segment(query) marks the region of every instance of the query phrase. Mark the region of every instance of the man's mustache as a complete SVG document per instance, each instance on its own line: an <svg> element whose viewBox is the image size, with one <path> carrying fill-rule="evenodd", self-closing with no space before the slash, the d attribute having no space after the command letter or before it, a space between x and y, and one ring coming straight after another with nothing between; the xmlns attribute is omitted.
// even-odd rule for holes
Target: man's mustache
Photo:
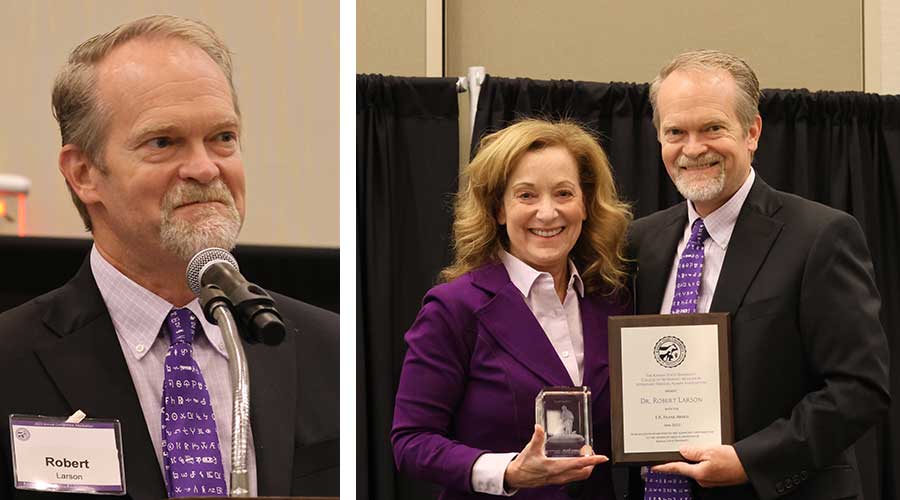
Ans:
<svg viewBox="0 0 900 500"><path fill-rule="evenodd" d="M708 152L696 158L691 159L684 155L679 156L676 161L676 166L682 168L688 168L704 166L720 161L724 159L723 155L713 152Z"/></svg>
<svg viewBox="0 0 900 500"><path fill-rule="evenodd" d="M193 203L215 202L219 202L233 208L235 204L233 196L225 184L221 180L217 180L208 185L203 185L193 182L181 183L176 185L166 193L162 205L163 209L169 211L181 206Z"/></svg>

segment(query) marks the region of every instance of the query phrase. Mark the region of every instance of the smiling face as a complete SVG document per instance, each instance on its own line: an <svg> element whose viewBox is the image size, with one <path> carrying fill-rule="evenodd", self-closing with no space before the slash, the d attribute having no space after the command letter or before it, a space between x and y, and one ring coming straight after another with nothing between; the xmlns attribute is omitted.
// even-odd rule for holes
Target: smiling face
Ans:
<svg viewBox="0 0 900 500"><path fill-rule="evenodd" d="M668 173L681 194L692 203L702 217L723 205L740 187L749 174L753 152L756 150L761 129L761 120L758 115L748 131L744 131L735 111L736 83L727 71L677 70L664 79L660 85L657 100L657 109L659 116L659 137L663 159Z"/></svg>
<svg viewBox="0 0 900 500"><path fill-rule="evenodd" d="M586 214L577 163L568 150L560 146L552 146L524 154L509 176L502 200L502 205L497 218L499 223L506 226L510 253L537 270L550 272L554 277L565 276L568 256L578 240Z"/></svg>
<svg viewBox="0 0 900 500"><path fill-rule="evenodd" d="M105 172L91 168L96 187L89 207L95 227L95 237L104 249L111 253L138 254L144 258L160 255L186 260L197 251L210 246L233 248L244 216L245 179L238 141L239 119L234 109L230 88L222 71L202 49L177 39L134 39L113 50L97 67L97 90L100 103L110 116L103 153Z"/></svg>

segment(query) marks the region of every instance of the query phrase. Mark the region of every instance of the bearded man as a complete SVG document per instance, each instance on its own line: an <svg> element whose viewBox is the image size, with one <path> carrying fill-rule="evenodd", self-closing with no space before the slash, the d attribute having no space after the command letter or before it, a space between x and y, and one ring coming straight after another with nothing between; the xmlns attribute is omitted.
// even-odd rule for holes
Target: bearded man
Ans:
<svg viewBox="0 0 900 500"><path fill-rule="evenodd" d="M649 90L663 161L674 184L687 201L633 222L629 246L639 268L636 280L637 313L648 314L730 312L735 444L679 449L686 461L659 465L630 477L630 498L814 499L819 500L856 498L862 494L852 444L885 415L889 405L888 344L879 319L880 299L865 238L857 221L848 214L769 187L751 166L763 125L758 110L760 87L753 70L741 59L715 50L682 53L660 71ZM684 264L702 271L698 280L678 271Z"/></svg>
<svg viewBox="0 0 900 500"><path fill-rule="evenodd" d="M245 180L241 152L241 117L233 84L231 54L216 34L203 23L167 16L153 16L119 26L111 32L91 38L74 49L55 82L52 102L63 140L58 163L80 215L94 239L92 253L67 285L0 315L0 378L0 413L66 417L79 409L91 418L119 420L127 495L135 499L187 496L220 496L228 491L231 460L232 396L225 347L218 326L208 323L184 276L190 256L206 247L234 248L245 214ZM248 465L250 496L338 495L338 320L337 315L273 293L288 333L281 346L245 345L251 377L251 426ZM15 489L9 431L2 433L0 498L44 498L53 494ZM200 391L180 397L164 391L188 382ZM188 366L191 378L174 380L172 373ZM176 407L188 398L203 407ZM204 441L192 441L185 434L199 434Z"/></svg>

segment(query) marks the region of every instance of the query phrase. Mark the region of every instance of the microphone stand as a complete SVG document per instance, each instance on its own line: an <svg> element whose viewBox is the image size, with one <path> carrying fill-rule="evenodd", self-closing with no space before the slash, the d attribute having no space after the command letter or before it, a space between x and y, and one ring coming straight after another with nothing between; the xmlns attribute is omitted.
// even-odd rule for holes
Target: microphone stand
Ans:
<svg viewBox="0 0 900 500"><path fill-rule="evenodd" d="M231 311L231 302L219 288L212 286L203 286L200 295L200 303L208 319L217 324L222 332L227 354L233 397L233 407L230 486L229 497L249 497L248 457L249 419L249 374L247 360L240 338L237 325Z"/></svg>

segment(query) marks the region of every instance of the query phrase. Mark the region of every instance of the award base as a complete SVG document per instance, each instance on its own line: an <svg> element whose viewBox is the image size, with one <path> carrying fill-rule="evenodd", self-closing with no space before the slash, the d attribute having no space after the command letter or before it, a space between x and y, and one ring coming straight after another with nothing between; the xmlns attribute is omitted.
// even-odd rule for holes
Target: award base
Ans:
<svg viewBox="0 0 900 500"><path fill-rule="evenodd" d="M563 457L575 457L582 456L582 449L586 443L584 438L576 433L569 435L557 435L548 437L545 444L545 455L550 458Z"/></svg>

